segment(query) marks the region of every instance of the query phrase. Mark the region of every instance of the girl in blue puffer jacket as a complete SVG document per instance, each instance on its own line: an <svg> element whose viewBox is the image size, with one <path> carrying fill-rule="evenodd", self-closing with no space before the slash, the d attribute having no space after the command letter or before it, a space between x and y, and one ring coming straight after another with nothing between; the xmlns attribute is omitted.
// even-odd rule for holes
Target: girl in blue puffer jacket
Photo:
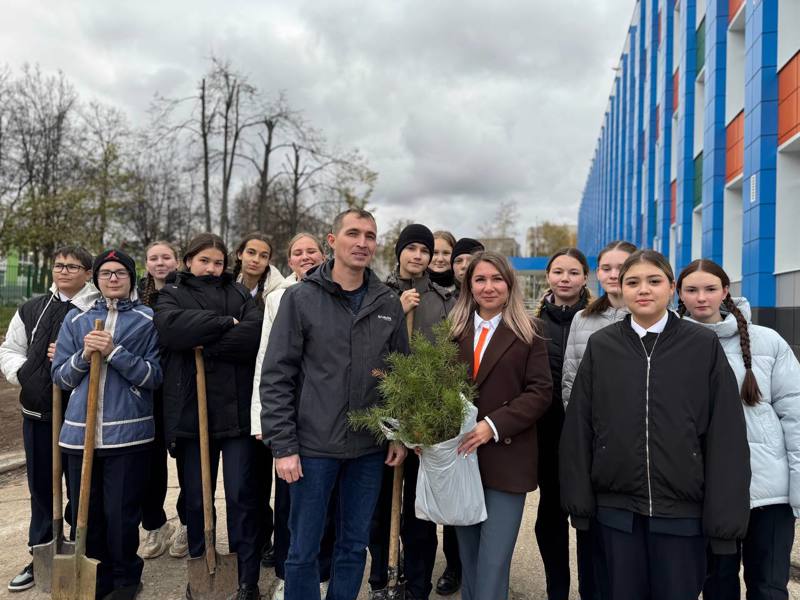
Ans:
<svg viewBox="0 0 800 600"><path fill-rule="evenodd" d="M51 371L54 383L67 390L72 390L59 441L65 455L73 518L77 518L89 382L90 355L97 351L102 355L96 431L96 450L92 471L86 555L100 561L97 570L97 597L134 598L140 588L143 561L137 554L143 492L149 468L150 450L154 437L153 390L161 384L162 374L158 352L158 341L151 309L139 303L133 285L135 281L135 262L120 250L108 250L97 257L93 265L93 278L103 297L86 313L73 308L66 316L58 337ZM104 331L93 331L96 318L104 321Z"/></svg>
<svg viewBox="0 0 800 600"><path fill-rule="evenodd" d="M739 568L742 561L748 599L788 598L787 586L790 574L790 554L793 542L795 517L800 516L800 365L787 342L774 330L750 323L750 306L745 298L731 298L729 291L730 281L724 270L713 261L702 259L690 263L679 276L676 286L681 300L678 312L716 332L738 381L744 405L751 464L750 517L746 536L738 545L738 553L730 555L709 555L708 573L703 592L705 600L739 598Z"/></svg>

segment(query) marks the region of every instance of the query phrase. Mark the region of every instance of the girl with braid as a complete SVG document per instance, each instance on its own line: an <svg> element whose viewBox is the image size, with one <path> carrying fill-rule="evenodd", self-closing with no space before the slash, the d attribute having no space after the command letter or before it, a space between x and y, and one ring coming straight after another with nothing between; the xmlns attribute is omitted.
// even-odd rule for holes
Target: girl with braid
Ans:
<svg viewBox="0 0 800 600"><path fill-rule="evenodd" d="M188 554L188 543L186 535L186 523L183 492L179 494L176 507L179 518L179 527L173 538L174 526L167 518L164 508L168 484L167 455L163 421L163 399L162 388L160 385L153 393L155 428L155 438L152 448L152 456L142 504L142 526L147 533L139 551L143 559L153 559L163 554L168 548L173 557L179 558ZM145 250L145 261L146 275L140 279L137 288L140 301L146 306L153 308L158 297L159 292L165 284L174 282L178 266L178 251L170 242L159 240L148 245ZM182 464L178 463L177 468L179 484L182 490L183 474Z"/></svg>
<svg viewBox="0 0 800 600"><path fill-rule="evenodd" d="M271 267L270 260L272 253L272 244L267 235L257 230L246 235L235 251L233 275L237 283L241 283L248 289L260 308L264 308L266 296L272 291L278 288L284 278L278 270Z"/></svg>
<svg viewBox="0 0 800 600"><path fill-rule="evenodd" d="M681 315L714 331L719 338L739 385L747 426L752 476L750 487L750 517L746 535L737 545L737 554L715 555L709 552L708 573L703 592L705 600L740 597L739 567L743 561L747 599L788 598L787 585L790 573L790 552L793 544L795 519L800 513L800 365L788 344L776 331L750 323L750 303L744 298L731 298L729 277L719 265L709 260L701 259L690 263L679 276L676 286L680 297L679 311Z"/></svg>

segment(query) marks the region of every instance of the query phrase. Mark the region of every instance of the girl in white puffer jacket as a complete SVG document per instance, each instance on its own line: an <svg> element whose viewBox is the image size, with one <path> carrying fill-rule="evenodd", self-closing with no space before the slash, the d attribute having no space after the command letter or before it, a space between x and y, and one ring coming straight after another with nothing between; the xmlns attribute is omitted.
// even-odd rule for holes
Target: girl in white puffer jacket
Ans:
<svg viewBox="0 0 800 600"><path fill-rule="evenodd" d="M704 599L739 597L739 563L744 562L744 575L748 599L788 597L787 586L790 573L790 554L793 542L795 517L800 516L800 364L786 341L774 330L750 323L750 305L745 298L732 299L729 293L730 280L724 270L713 261L702 259L690 263L679 276L676 287L680 297L679 312L694 321L714 330L717 334L739 383L745 410L752 476L750 490L751 512L747 536L740 542L738 553L733 555L709 555L708 572L704 592Z"/></svg>

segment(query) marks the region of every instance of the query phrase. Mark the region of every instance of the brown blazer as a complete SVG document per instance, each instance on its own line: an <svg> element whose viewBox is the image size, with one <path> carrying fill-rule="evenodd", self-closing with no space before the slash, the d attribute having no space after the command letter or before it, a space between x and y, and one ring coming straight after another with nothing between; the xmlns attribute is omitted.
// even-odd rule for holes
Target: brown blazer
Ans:
<svg viewBox="0 0 800 600"><path fill-rule="evenodd" d="M550 405L552 396L552 383L546 343L541 337L534 338L531 346L522 341L501 321L486 349L475 382L478 389L478 421L489 416L498 431L499 441L491 440L478 448L478 461L484 487L511 493L523 493L534 490L538 487L537 470L538 456L536 423ZM474 326L471 318L464 336L459 342L459 359L468 365L469 376L473 377Z"/></svg>

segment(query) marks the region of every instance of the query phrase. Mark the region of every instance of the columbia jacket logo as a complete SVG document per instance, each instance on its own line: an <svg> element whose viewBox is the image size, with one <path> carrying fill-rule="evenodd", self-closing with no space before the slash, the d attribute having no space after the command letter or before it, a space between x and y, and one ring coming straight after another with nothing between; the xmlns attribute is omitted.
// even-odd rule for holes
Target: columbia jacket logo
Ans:
<svg viewBox="0 0 800 600"><path fill-rule="evenodd" d="M381 314L377 315L377 318L380 319L390 322L392 322L392 317L387 315L379 315Z"/></svg>

